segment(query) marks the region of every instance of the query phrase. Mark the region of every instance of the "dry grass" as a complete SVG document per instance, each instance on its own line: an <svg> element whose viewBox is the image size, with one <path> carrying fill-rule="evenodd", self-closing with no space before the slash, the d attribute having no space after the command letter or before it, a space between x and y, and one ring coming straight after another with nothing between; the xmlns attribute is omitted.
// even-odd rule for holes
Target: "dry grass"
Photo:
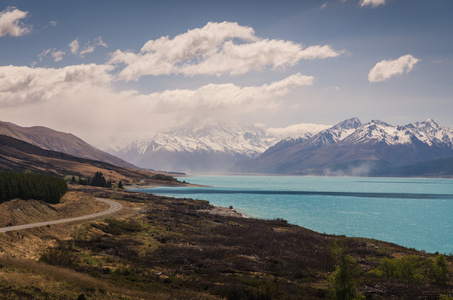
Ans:
<svg viewBox="0 0 453 300"><path fill-rule="evenodd" d="M28 293L36 299L60 298L67 299L75 299L81 294L94 299L169 299L168 296L161 294L152 294L141 291L136 291L129 289L121 288L92 277L86 274L63 268L23 259L0 257L0 276L2 284L0 286L8 286L13 287L12 291L22 295Z"/></svg>

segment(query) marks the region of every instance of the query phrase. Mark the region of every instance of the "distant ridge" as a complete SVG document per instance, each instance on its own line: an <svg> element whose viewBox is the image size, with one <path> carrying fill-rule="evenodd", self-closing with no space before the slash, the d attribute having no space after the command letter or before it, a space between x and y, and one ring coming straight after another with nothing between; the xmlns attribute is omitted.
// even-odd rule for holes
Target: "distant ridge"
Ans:
<svg viewBox="0 0 453 300"><path fill-rule="evenodd" d="M435 121L431 119L402 126L393 126L377 119L363 125L358 118L351 118L312 136L307 136L297 139L288 139L281 141L256 158L251 160L238 162L231 171L237 173L260 173L283 174L317 175L366 176L376 174L383 174L384 170L433 160L453 157L453 130L438 125Z"/></svg>
<svg viewBox="0 0 453 300"><path fill-rule="evenodd" d="M72 134L60 132L49 128L40 126L30 127L23 127L7 122L0 121L0 134L14 138L45 149L68 154L78 157L100 161L126 168L138 169L136 166L112 155L95 148Z"/></svg>
<svg viewBox="0 0 453 300"><path fill-rule="evenodd" d="M383 170L375 172L372 176L400 177L432 177L453 178L453 157L449 158L432 160L411 165L402 166Z"/></svg>
<svg viewBox="0 0 453 300"><path fill-rule="evenodd" d="M23 172L27 170L31 171L35 173L49 174L57 176L74 175L80 175L86 177L91 177L96 171L102 171L106 178L116 181L122 180L127 183L130 180L141 180L150 179L154 174L146 171L136 170L123 168L115 165L99 161L82 158L59 152L44 149L26 142L4 135L0 135L0 170L4 171Z"/></svg>

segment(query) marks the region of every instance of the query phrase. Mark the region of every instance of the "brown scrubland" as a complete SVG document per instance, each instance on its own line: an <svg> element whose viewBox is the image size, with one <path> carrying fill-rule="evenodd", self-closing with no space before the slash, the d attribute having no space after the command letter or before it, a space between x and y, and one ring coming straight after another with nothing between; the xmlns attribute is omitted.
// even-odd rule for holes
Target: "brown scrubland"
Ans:
<svg viewBox="0 0 453 300"><path fill-rule="evenodd" d="M0 205L0 226L77 216L105 210L105 204L95 201L94 197L107 198L120 202L125 209L105 218L42 227L0 234L0 299L316 299L320 298L345 299L450 299L453 293L452 276L452 256L427 253L381 241L324 234L293 225L282 219L264 220L243 217L230 209L217 210L205 200L178 199L128 191L69 184L70 190L59 204L53 205L35 201L14 200Z"/></svg>

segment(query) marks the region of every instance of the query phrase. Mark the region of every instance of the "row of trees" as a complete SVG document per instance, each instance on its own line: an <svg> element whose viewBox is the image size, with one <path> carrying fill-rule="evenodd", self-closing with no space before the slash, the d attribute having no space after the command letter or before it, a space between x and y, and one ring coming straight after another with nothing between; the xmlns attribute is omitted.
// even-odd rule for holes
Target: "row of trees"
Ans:
<svg viewBox="0 0 453 300"><path fill-rule="evenodd" d="M384 276L389 280L393 279L408 283L415 283L422 284L429 280L436 284L444 284L449 281L447 261L445 255L441 254L436 257L435 261L428 259L423 259L416 255L411 255L400 258L392 258L394 259L386 258L382 259L378 268L371 271L372 274L378 276Z"/></svg>
<svg viewBox="0 0 453 300"><path fill-rule="evenodd" d="M90 178L85 178L79 177L77 181L75 177L76 176L72 176L71 183L77 183L83 185L87 185L100 187L104 187L108 188L112 187L112 181L110 180L107 181L102 173L102 172L97 171L91 180ZM123 184L121 180L118 184L118 188L123 188Z"/></svg>
<svg viewBox="0 0 453 300"><path fill-rule="evenodd" d="M41 200L50 203L59 203L60 199L67 191L67 185L64 179L48 175L28 173L0 172L0 202L5 202L17 198L25 200L33 199L36 200Z"/></svg>
<svg viewBox="0 0 453 300"><path fill-rule="evenodd" d="M434 261L430 259L424 259L416 255L410 255L399 258L385 258L381 260L378 268L368 271L367 274L374 276L381 277L385 276L389 280L396 280L403 283L416 284L425 284L429 282L436 284L445 284L450 281L447 261L445 255L439 254ZM347 254L347 247L345 241L333 243L330 247L329 251L335 262L335 269L329 278L329 290L331 299L366 299L363 295L359 293L357 288L360 282L361 272L360 268L354 258Z"/></svg>

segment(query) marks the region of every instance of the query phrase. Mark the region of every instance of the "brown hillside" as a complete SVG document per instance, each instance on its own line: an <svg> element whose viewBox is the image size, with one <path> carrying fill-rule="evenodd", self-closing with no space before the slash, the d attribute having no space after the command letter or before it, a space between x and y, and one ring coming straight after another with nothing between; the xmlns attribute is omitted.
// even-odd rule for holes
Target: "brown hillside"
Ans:
<svg viewBox="0 0 453 300"><path fill-rule="evenodd" d="M107 180L111 180L116 183L121 180L125 183L154 181L153 177L154 173L147 171L123 168L118 166L98 161L86 159L58 152L43 149L36 146L8 136L0 135L0 170L7 171L23 172L27 170L37 173L44 173L58 176L73 175L78 175L84 177L91 177L98 171L102 172Z"/></svg>
<svg viewBox="0 0 453 300"><path fill-rule="evenodd" d="M53 130L42 126L28 127L23 127L7 122L0 122L0 134L8 136L28 143L44 149L69 154L78 157L100 161L126 168L130 168L137 169L137 167L129 163L114 156L97 149L74 135Z"/></svg>

